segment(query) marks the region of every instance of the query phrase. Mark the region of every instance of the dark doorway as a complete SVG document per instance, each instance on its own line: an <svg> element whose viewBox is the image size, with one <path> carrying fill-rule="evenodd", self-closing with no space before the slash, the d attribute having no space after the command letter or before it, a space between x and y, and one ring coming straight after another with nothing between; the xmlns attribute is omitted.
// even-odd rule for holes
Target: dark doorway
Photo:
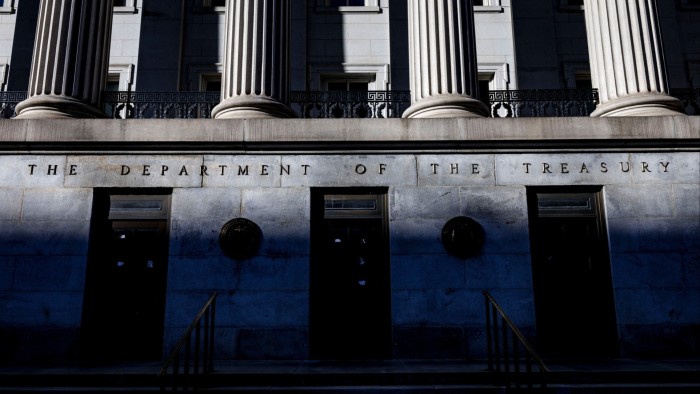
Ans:
<svg viewBox="0 0 700 394"><path fill-rule="evenodd" d="M610 264L601 193L601 188L528 188L528 198L537 330L538 341L543 354L550 357L582 358L595 357L610 357L618 354L618 344Z"/></svg>
<svg viewBox="0 0 700 394"><path fill-rule="evenodd" d="M106 361L125 360L159 360L162 356L163 330L168 250L168 223L170 194L119 194L96 190L94 206L83 318L83 335L85 354L88 358Z"/></svg>
<svg viewBox="0 0 700 394"><path fill-rule="evenodd" d="M388 228L386 209L386 189L313 189L312 194L312 240L310 302L310 356L314 359L350 360L391 358L391 321Z"/></svg>

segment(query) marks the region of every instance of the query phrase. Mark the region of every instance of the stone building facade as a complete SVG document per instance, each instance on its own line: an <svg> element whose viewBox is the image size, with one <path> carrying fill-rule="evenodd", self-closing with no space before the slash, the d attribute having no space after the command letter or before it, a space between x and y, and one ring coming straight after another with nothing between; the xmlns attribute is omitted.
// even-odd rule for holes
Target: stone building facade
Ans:
<svg viewBox="0 0 700 394"><path fill-rule="evenodd" d="M336 1L190 0L171 3L152 1L15 0L1 5L0 26L14 39L0 41L6 91L28 91L14 118L0 120L0 353L6 363L92 359L161 359L212 292L217 292L217 357L240 359L441 359L485 357L484 290L488 290L545 357L697 356L700 346L700 118L684 114L693 104L674 97L671 89L696 87L698 12L693 4L636 0L536 1L394 0ZM291 91L332 91L336 90L411 91L403 119L301 119L289 105ZM594 116L491 119L495 108L484 103L483 90L596 87L600 98ZM100 96L109 89L133 92L221 91L211 119L106 119Z"/></svg>

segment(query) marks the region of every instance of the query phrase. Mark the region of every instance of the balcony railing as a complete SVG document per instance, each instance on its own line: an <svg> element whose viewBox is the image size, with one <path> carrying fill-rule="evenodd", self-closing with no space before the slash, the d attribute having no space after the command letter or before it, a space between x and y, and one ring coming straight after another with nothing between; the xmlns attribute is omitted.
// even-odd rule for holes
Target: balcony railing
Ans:
<svg viewBox="0 0 700 394"><path fill-rule="evenodd" d="M289 106L302 118L399 118L410 105L410 92L406 91L296 91L291 93ZM133 118L141 119L154 118L158 119L175 118L179 119L202 118L210 118L212 109L220 102L220 94L216 92L104 92L103 97L103 108L107 117L120 119ZM487 104L491 117L500 118L589 116L598 102L597 90L573 90L497 90L489 92ZM700 89L673 89L670 94L680 99L687 115L700 115ZM15 105L27 97L27 92L0 92L0 120L15 117Z"/></svg>

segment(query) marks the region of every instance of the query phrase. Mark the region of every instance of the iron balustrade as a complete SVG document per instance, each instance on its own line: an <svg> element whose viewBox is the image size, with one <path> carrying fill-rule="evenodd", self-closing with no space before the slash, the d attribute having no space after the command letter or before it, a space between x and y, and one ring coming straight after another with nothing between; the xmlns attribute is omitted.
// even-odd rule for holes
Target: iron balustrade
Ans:
<svg viewBox="0 0 700 394"><path fill-rule="evenodd" d="M290 95L289 105L300 118L399 118L411 104L410 91L292 91ZM199 118L211 118L211 111L220 101L220 92L140 92L121 91L103 93L103 108L107 117L119 119L133 118L140 119L155 118L159 119L174 118L182 119ZM494 90L488 92L488 98L484 98L492 118L590 116L598 102L598 94L596 89L579 90L575 89L535 89L533 90ZM687 115L700 115L700 88L693 89L672 89L671 95L680 99ZM27 98L27 92L0 92L0 119L9 119L14 117L16 104Z"/></svg>
<svg viewBox="0 0 700 394"><path fill-rule="evenodd" d="M693 89L671 89L670 94L674 97L678 98L681 102L683 106L684 110L687 115L691 115L700 116L700 88L695 88Z"/></svg>
<svg viewBox="0 0 700 394"><path fill-rule="evenodd" d="M16 105L27 98L27 92L6 91L4 92L0 92L0 119L10 119L16 117L15 109Z"/></svg>
<svg viewBox="0 0 700 394"><path fill-rule="evenodd" d="M220 92L141 92L118 91L114 92L104 92L102 97L104 111L109 118L124 119L133 118L140 119L182 119L211 118L211 112L214 106L218 105L220 101Z"/></svg>
<svg viewBox="0 0 700 394"><path fill-rule="evenodd" d="M160 391L177 391L181 389L185 391L191 390L196 391L200 388L206 387L207 383L205 379L214 369L213 357L215 338L215 326L216 300L218 293L214 292L187 328L163 365L159 373L159 377L161 384ZM180 371L182 360L182 372ZM194 339L192 336L194 331Z"/></svg>
<svg viewBox="0 0 700 394"><path fill-rule="evenodd" d="M404 111L411 105L411 96L409 91L295 91L290 94L290 107L302 118L400 118Z"/></svg>
<svg viewBox="0 0 700 394"><path fill-rule="evenodd" d="M543 117L558 117L589 116L595 109L598 102L598 92L594 89L582 89L566 90L550 89L542 90L537 89L533 90L497 90L489 91L488 104L491 117L498 118Z"/></svg>
<svg viewBox="0 0 700 394"><path fill-rule="evenodd" d="M488 370L496 372L498 381L508 389L519 390L525 388L532 391L537 385L540 390L545 391L546 387L546 375L549 370L529 342L517 327L508 317L489 292L484 290L483 294L485 298L488 365ZM537 370L533 370L533 363Z"/></svg>

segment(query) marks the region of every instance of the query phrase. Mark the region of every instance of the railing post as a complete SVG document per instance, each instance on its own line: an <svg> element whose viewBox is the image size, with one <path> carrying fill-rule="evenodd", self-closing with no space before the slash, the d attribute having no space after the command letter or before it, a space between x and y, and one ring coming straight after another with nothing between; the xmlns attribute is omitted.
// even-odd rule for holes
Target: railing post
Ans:
<svg viewBox="0 0 700 394"><path fill-rule="evenodd" d="M512 335L513 353L512 363L513 363L513 380L515 383L516 390L520 388L520 367L519 352L519 348L520 344L515 333L513 331Z"/></svg>
<svg viewBox="0 0 700 394"><path fill-rule="evenodd" d="M503 354L504 374L507 387L510 387L511 378L510 377L509 353L508 344L508 328L506 323L505 318L502 317L501 326L502 324L501 331L502 329L503 342L502 346L503 350Z"/></svg>
<svg viewBox="0 0 700 394"><path fill-rule="evenodd" d="M494 370L493 356L493 350L491 330L491 316L490 303L487 297L485 295L485 303L486 325L487 348L488 364L488 368L489 372Z"/></svg>
<svg viewBox="0 0 700 394"><path fill-rule="evenodd" d="M498 328L498 320L496 316L497 310L492 304L492 313L493 331L494 345L495 365L497 374L500 374L501 370L500 365L500 354Z"/></svg>

